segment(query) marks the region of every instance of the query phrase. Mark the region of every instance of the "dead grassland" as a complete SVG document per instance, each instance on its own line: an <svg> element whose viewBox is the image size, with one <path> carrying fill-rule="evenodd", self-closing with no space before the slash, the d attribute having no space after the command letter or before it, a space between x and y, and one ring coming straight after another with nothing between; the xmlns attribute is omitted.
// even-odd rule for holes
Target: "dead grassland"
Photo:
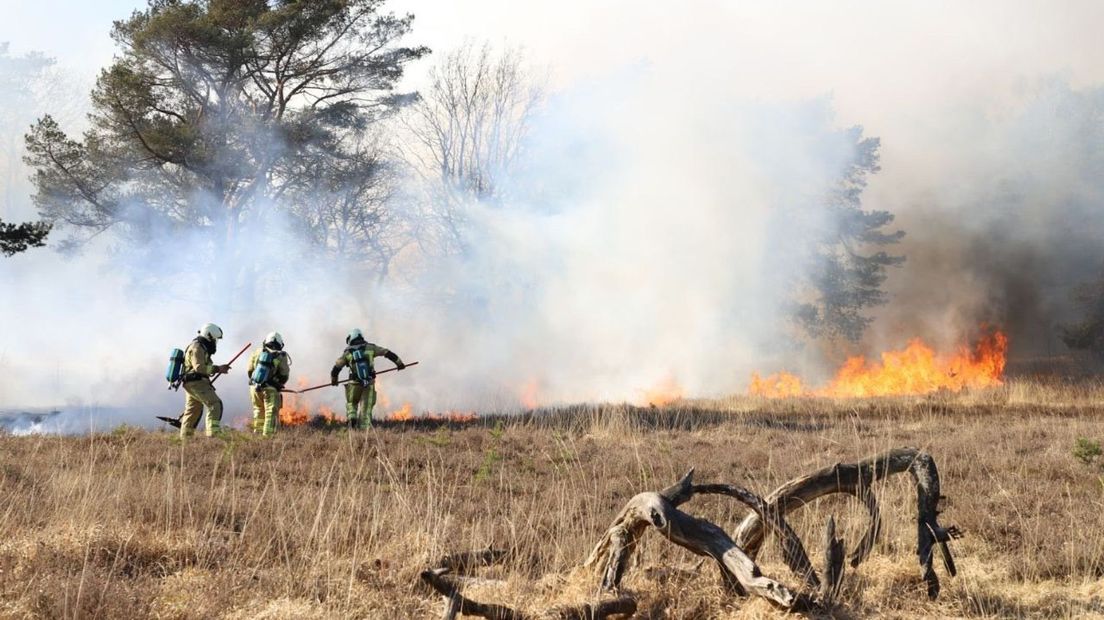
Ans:
<svg viewBox="0 0 1104 620"><path fill-rule="evenodd" d="M963 528L967 537L953 543L960 571L934 603L925 598L915 555L915 491L906 475L888 479L877 487L885 519L883 535L869 561L846 574L841 602L824 614L836 617L1104 617L1104 471L1072 456L1078 437L1104 440L1104 390L1095 385L1014 384L981 394L853 401L727 399L683 402L659 409L614 405L571 407L464 425L381 425L365 433L286 428L270 441L239 433L224 441L199 439L182 445L173 434L124 429L105 435L0 437L0 617L315 618L439 618L443 603L418 583L417 574L445 553L495 547L515 550L506 563L480 573L502 582L468 589L468 596L531 610L594 599L598 575L578 566L625 501L639 491L661 489L695 466L698 481L737 483L763 495L794 476L837 462L851 462L896 446L917 446L934 455L948 500L941 521ZM712 566L652 534L648 535L624 585L640 602L639 618L782 618L765 602L726 595ZM867 519L858 501L830 497L789 516L817 565L825 520L833 514L849 547L860 536ZM746 512L729 499L704 497L682 507L731 531ZM796 587L772 541L759 558L764 572Z"/></svg>

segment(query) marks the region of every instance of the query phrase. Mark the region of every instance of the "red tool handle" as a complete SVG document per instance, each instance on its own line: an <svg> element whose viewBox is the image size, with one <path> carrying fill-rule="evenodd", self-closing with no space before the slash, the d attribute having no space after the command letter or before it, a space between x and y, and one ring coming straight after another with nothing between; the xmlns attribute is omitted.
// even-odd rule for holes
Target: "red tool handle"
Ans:
<svg viewBox="0 0 1104 620"><path fill-rule="evenodd" d="M226 365L229 366L231 365L250 347L252 343L250 342L245 345ZM212 385L222 373L216 373L211 379Z"/></svg>

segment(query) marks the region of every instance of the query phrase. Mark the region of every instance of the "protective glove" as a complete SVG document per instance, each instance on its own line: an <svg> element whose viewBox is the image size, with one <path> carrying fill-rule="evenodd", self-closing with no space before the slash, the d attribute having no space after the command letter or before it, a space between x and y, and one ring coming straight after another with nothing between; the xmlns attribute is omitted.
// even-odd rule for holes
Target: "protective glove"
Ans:
<svg viewBox="0 0 1104 620"><path fill-rule="evenodd" d="M406 366L401 360L396 362L397 367L398 371L401 371L405 369Z"/></svg>
<svg viewBox="0 0 1104 620"><path fill-rule="evenodd" d="M227 374L229 373L231 369L230 365L226 364L222 364L224 365L217 366L217 369L220 374Z"/></svg>
<svg viewBox="0 0 1104 620"><path fill-rule="evenodd" d="M331 386L337 386L338 384L338 380L337 376L331 376Z"/></svg>

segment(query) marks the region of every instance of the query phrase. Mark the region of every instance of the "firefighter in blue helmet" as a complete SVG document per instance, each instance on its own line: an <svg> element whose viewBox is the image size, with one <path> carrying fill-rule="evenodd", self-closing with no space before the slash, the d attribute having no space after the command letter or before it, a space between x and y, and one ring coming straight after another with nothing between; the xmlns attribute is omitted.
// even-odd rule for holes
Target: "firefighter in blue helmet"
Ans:
<svg viewBox="0 0 1104 620"><path fill-rule="evenodd" d="M274 433L282 403L281 391L289 380L291 360L284 348L284 340L278 332L271 332L265 337L262 347L252 353L248 368L253 415L251 428L254 433L261 433L267 437Z"/></svg>
<svg viewBox="0 0 1104 620"><path fill-rule="evenodd" d="M363 428L372 425L372 413L376 400L374 361L376 357L385 357L395 364L400 371L406 366L395 353L383 347L366 342L360 329L352 329L345 340L347 345L342 355L336 361L331 371L331 384L337 386L339 373L347 366L350 370L350 380L345 386L347 422L350 428Z"/></svg>

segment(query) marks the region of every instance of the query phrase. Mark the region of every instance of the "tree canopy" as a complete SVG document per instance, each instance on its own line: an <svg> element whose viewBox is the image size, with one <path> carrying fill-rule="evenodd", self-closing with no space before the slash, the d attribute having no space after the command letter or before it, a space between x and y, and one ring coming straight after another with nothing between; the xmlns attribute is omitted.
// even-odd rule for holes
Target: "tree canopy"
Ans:
<svg viewBox="0 0 1104 620"><path fill-rule="evenodd" d="M468 42L442 56L429 72L428 81L419 98L402 116L403 132L400 150L423 193L418 202L424 206L422 233L432 239L431 245L447 254L465 251L472 242L468 209L477 201L487 204L501 204L506 198L508 182L524 155L524 146L533 116L544 100L543 86L530 74L524 54L518 50L507 48L496 54L489 44L478 46Z"/></svg>
<svg viewBox="0 0 1104 620"><path fill-rule="evenodd" d="M816 220L822 224L810 232L806 240L805 298L794 305L793 315L797 323L811 336L858 340L872 319L864 312L887 301L881 286L885 279L887 267L902 264L904 257L891 255L881 248L897 243L904 235L903 231L884 232L885 227L892 223L894 217L890 212L863 210L861 200L862 192L866 188L868 176L879 171L879 138L863 138L861 128L856 127L846 131L845 136L852 144L852 155L845 161L838 181L814 207L822 212Z"/></svg>
<svg viewBox="0 0 1104 620"><path fill-rule="evenodd" d="M26 137L26 162L34 169L35 201L42 215L75 231L92 234L119 225L138 238L159 227L213 228L222 232L211 239L232 239L242 225L262 219L275 208L291 214L294 201L334 181L327 174L348 174L352 162L365 159L358 149L361 134L375 121L413 99L394 90L406 64L428 53L427 48L401 46L400 39L410 31L413 15L397 16L381 11L383 0L150 0L148 7L113 25L112 36L121 51L112 65L102 71L92 94L91 128L78 139L69 136L50 115L38 121ZM361 165L356 173L371 176L377 168ZM329 191L317 195L321 205Z"/></svg>
<svg viewBox="0 0 1104 620"><path fill-rule="evenodd" d="M9 257L33 247L44 247L45 239L50 232L51 226L47 223L41 222L14 224L4 222L0 219L0 252Z"/></svg>

